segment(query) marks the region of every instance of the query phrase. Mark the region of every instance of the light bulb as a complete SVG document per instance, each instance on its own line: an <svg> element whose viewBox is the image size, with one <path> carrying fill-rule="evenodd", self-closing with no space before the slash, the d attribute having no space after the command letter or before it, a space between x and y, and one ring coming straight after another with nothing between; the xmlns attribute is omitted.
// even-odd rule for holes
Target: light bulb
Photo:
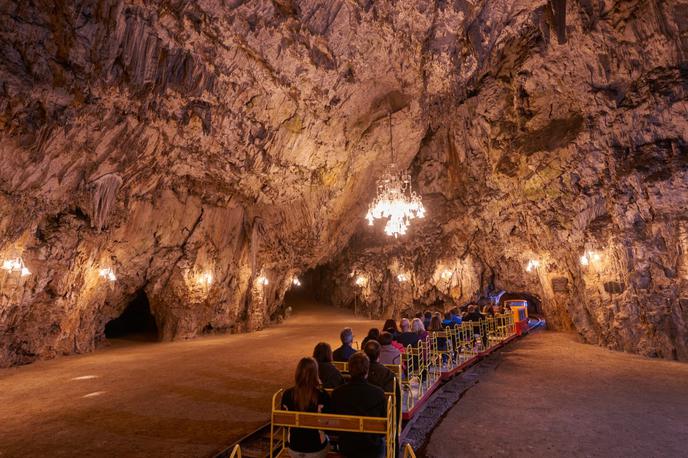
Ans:
<svg viewBox="0 0 688 458"><path fill-rule="evenodd" d="M114 282L117 278L116 276L111 268L102 268L100 269L99 270L99 276L106 279L111 282Z"/></svg>

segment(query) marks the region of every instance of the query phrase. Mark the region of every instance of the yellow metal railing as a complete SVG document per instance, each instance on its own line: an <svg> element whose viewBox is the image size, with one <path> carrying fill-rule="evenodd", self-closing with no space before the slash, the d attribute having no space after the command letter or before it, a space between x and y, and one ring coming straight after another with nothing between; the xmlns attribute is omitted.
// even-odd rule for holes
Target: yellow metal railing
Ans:
<svg viewBox="0 0 688 458"><path fill-rule="evenodd" d="M403 458L416 458L415 452L414 451L410 444L408 444L408 443L404 445L403 450Z"/></svg>
<svg viewBox="0 0 688 458"><path fill-rule="evenodd" d="M363 433L384 435L386 440L386 458L394 458L396 448L397 430L394 420L395 416L393 396L388 396L386 417L375 417L316 413L282 410L279 404L283 390L279 389L273 396L271 419L270 446L270 458L274 457L274 450L278 447L282 448L277 456L281 456L286 452L287 430L292 427L308 429ZM281 439L276 447L277 434L276 427L281 427Z"/></svg>

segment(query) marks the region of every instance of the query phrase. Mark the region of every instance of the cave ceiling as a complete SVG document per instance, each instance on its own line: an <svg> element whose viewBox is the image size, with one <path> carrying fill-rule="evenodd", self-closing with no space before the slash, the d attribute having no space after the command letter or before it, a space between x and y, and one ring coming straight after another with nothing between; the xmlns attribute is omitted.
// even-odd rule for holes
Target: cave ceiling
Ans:
<svg viewBox="0 0 688 458"><path fill-rule="evenodd" d="M195 337L205 332L236 332L257 329L278 320L293 277L321 264L328 271L323 282L335 304L348 306L355 297L375 316L396 315L439 299L457 306L489 290L529 291L543 300L543 311L554 328L577 330L587 341L653 356L688 359L688 25L688 1L501 0L163 1L108 0L53 2L3 2L0 9L0 254L5 260L21 257L32 275L0 274L0 365L20 364L57 355L89 351L103 341L105 323L120 315L130 300L144 290L163 340ZM368 228L362 218L375 192L375 181L390 163L389 115L398 166L409 167L429 214L401 240L387 240L379 227ZM588 249L601 253L601 265L580 266L579 259ZM352 286L351 272L363 272L370 280L363 289ZM533 257L542 261L536 274L523 269ZM116 273L116 282L98 275L106 267ZM409 272L408 285L394 280L400 271Z"/></svg>

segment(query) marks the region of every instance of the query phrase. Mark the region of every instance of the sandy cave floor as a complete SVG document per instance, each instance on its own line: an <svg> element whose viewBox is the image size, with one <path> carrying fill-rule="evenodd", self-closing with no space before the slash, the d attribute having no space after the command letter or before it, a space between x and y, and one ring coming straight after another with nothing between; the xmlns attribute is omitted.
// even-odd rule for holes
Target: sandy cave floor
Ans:
<svg viewBox="0 0 688 458"><path fill-rule="evenodd" d="M322 340L338 346L340 328L351 325L358 341L362 340L369 328L383 323L353 317L349 311L303 303L295 307L294 313L284 324L254 333L206 337L185 341L166 343L114 342L112 347L84 355L71 356L0 371L0 457L52 456L201 457L209 455L268 421L272 395L278 389L292 383L293 372L299 357L310 355L315 344Z"/></svg>
<svg viewBox="0 0 688 458"><path fill-rule="evenodd" d="M320 339L336 345L340 328L350 324L360 341L369 327L382 323L355 318L347 311L303 303L285 324L252 334L216 336L174 343L145 343L118 341L110 348L85 355L65 357L0 371L0 456L116 456L120 457L167 456L204 457L266 422L273 391L290 383L297 358L308 353ZM579 343L573 334L537 332L500 351L498 367L470 389L433 432L425 452L428 457L492 456L688 456L688 364L648 359Z"/></svg>
<svg viewBox="0 0 688 458"><path fill-rule="evenodd" d="M688 457L688 364L668 361L648 359L640 356L611 351L595 346L579 343L575 335L545 331L533 333L499 352L500 363L494 371L485 376L465 394L434 431L425 450L425 456L434 458L466 456L487 457L553 457L565 456L608 457Z"/></svg>

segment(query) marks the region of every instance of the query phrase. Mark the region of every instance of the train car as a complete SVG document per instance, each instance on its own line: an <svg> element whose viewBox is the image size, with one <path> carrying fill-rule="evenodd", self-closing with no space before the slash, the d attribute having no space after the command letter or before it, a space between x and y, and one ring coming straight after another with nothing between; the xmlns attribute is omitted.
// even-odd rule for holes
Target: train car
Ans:
<svg viewBox="0 0 688 458"><path fill-rule="evenodd" d="M431 400L432 396L445 382L491 353L529 330L528 300L505 300L511 309L511 313L498 314L476 322L466 322L433 333L415 346L407 346L402 356L401 364L385 366L399 379L394 391L387 393L389 407L386 418L373 419L370 423L370 417L360 417L322 413L308 413L283 411L277 399L281 396L281 389L273 397L271 421L214 456L217 458L240 457L241 449L247 450L260 449L263 456L286 456L286 431L292 427L320 429L326 424L328 430L366 432L373 434L384 434L388 444L403 444L404 428ZM344 375L348 376L348 362L332 362ZM413 451L407 444L403 446L404 456L413 457ZM388 456L393 455L394 445L388 451Z"/></svg>
<svg viewBox="0 0 688 458"><path fill-rule="evenodd" d="M504 301L505 306L508 306L511 310L513 314L514 318L514 322L517 334L521 335L527 332L529 328L528 315L528 301L520 299L513 299Z"/></svg>

